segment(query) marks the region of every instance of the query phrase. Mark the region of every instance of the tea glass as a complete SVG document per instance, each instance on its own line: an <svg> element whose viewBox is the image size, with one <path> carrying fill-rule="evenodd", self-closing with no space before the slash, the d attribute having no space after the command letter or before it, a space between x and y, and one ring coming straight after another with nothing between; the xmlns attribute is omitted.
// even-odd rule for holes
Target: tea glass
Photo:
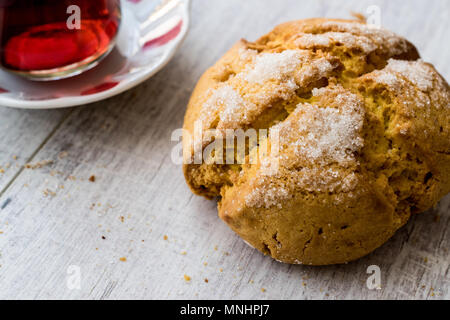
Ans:
<svg viewBox="0 0 450 320"><path fill-rule="evenodd" d="M76 75L94 67L111 51L114 46L121 20L121 11L120 0L0 0L0 66L5 70L32 80L56 80Z"/></svg>

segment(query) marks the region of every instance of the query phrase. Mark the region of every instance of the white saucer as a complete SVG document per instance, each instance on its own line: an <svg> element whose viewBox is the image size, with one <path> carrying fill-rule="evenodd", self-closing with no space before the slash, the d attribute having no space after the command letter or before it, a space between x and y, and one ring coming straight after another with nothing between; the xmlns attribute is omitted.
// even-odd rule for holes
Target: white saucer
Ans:
<svg viewBox="0 0 450 320"><path fill-rule="evenodd" d="M135 86L152 76L168 63L186 35L189 23L189 0L122 0L122 21L115 48L98 66L80 75L67 79L45 82L30 81L18 76L10 74L0 69L0 106L6 106L20 108L43 109L67 107L95 102L118 94Z"/></svg>

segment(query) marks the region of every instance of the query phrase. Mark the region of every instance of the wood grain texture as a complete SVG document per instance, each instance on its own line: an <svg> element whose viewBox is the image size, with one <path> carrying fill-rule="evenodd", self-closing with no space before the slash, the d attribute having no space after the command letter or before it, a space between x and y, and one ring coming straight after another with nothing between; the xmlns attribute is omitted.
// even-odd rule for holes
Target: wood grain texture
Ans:
<svg viewBox="0 0 450 320"><path fill-rule="evenodd" d="M250 248L218 219L215 202L193 196L186 186L180 167L171 161L171 152L176 143L171 141L172 130L181 127L186 104L198 77L239 38L255 39L282 21L318 16L350 18L350 11L365 12L369 5L379 5L383 25L406 37L418 46L424 60L432 62L446 79L450 79L450 48L448 44L450 3L446 0L422 1L368 1L354 0L324 1L198 0L193 2L191 30L180 50L165 69L143 84L119 96L92 105L64 110L35 111L0 109L0 165L12 163L0 180L0 298L39 299L57 298L66 299L153 299L158 298L191 299L353 299L450 299L450 196L445 197L434 210L416 216L385 245L367 257L346 265L323 267L290 266L278 263ZM366 285L368 265L377 265L381 268L382 290L369 290ZM81 271L81 289L68 289L68 266L79 266ZM22 163L53 160L52 164L34 170L21 167ZM182 278L186 274L193 278L188 283ZM96 182L88 181L93 174Z"/></svg>
<svg viewBox="0 0 450 320"><path fill-rule="evenodd" d="M0 109L0 135L1 139L0 144L0 195L23 169L23 165L30 161L43 145L49 136L57 129L59 125L68 114L69 110L46 111L32 110L20 110L2 107Z"/></svg>

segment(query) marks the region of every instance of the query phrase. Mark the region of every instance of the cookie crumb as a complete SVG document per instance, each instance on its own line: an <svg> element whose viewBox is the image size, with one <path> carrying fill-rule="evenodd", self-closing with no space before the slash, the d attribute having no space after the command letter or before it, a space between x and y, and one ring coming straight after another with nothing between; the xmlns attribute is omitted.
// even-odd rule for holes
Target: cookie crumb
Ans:
<svg viewBox="0 0 450 320"><path fill-rule="evenodd" d="M58 156L59 159L63 159L63 158L67 157L68 153L67 151L63 151L59 153Z"/></svg>
<svg viewBox="0 0 450 320"><path fill-rule="evenodd" d="M95 182L96 180L96 179L95 175L91 175L88 180L91 182Z"/></svg>
<svg viewBox="0 0 450 320"><path fill-rule="evenodd" d="M355 12L351 11L351 15L358 21L364 23L366 23L367 18L363 14L359 12Z"/></svg>
<svg viewBox="0 0 450 320"><path fill-rule="evenodd" d="M184 276L184 280L187 282L191 281L191 277L185 274Z"/></svg>
<svg viewBox="0 0 450 320"><path fill-rule="evenodd" d="M262 293L266 292L266 289L265 288L261 288L261 292L264 292Z"/></svg>
<svg viewBox="0 0 450 320"><path fill-rule="evenodd" d="M48 189L45 189L43 192L45 197L49 196L53 196L52 197L56 195L56 193Z"/></svg>
<svg viewBox="0 0 450 320"><path fill-rule="evenodd" d="M433 287L430 287L430 296L434 297L435 296L434 289Z"/></svg>
<svg viewBox="0 0 450 320"><path fill-rule="evenodd" d="M208 283L209 281L206 277L204 280L205 283Z"/></svg>
<svg viewBox="0 0 450 320"><path fill-rule="evenodd" d="M120 261L125 262L127 261L126 257L123 257L119 258Z"/></svg>
<svg viewBox="0 0 450 320"><path fill-rule="evenodd" d="M164 235L163 238L164 240L168 240L168 236L166 235Z"/></svg>
<svg viewBox="0 0 450 320"><path fill-rule="evenodd" d="M30 169L36 169L41 168L45 166L49 165L53 163L53 160L43 160L45 161L41 161L34 163L28 163L24 165L25 168Z"/></svg>

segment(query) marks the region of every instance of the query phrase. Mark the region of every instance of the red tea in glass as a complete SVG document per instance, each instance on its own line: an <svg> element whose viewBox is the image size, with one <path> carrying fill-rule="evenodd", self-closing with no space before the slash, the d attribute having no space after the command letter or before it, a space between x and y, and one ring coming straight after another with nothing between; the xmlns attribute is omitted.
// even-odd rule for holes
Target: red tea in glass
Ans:
<svg viewBox="0 0 450 320"><path fill-rule="evenodd" d="M3 68L31 79L40 80L60 79L80 73L96 65L113 47L120 23L120 0L0 0L0 63Z"/></svg>

